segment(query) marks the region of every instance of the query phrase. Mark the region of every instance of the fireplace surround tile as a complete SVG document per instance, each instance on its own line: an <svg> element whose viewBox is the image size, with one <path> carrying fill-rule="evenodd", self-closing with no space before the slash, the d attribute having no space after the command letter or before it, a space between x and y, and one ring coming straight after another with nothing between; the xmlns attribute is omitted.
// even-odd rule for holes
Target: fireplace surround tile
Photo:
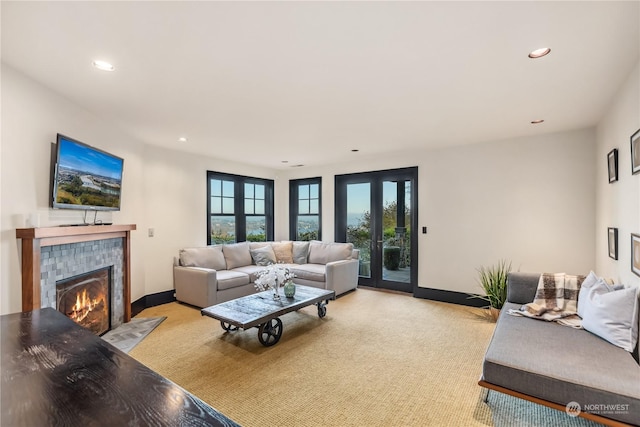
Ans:
<svg viewBox="0 0 640 427"><path fill-rule="evenodd" d="M111 302L112 310L111 327L115 328L124 322L123 274L123 266L124 254L123 239L118 238L94 241L55 245L41 248L40 276L41 296L41 308L49 307L56 308L56 282L65 279L105 267L113 266Z"/></svg>

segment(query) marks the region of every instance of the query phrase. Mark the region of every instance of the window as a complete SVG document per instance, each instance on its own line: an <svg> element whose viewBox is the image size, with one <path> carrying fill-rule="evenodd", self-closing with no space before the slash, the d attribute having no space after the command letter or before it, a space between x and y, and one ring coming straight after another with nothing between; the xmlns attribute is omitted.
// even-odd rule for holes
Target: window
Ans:
<svg viewBox="0 0 640 427"><path fill-rule="evenodd" d="M303 241L316 240L321 240L321 178L309 178L311 179L290 180L290 239Z"/></svg>
<svg viewBox="0 0 640 427"><path fill-rule="evenodd" d="M230 243L242 241L262 241L273 240L273 180L269 180L208 171L207 176L207 188L208 192L207 215L209 220L207 228L208 244Z"/></svg>

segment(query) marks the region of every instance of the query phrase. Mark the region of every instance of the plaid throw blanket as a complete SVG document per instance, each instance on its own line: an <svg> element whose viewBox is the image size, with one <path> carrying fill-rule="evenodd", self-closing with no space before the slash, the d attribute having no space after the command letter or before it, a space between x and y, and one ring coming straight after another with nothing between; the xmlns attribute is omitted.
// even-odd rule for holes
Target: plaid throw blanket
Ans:
<svg viewBox="0 0 640 427"><path fill-rule="evenodd" d="M567 275L563 273L543 273L540 278L535 297L533 302L524 305L518 310L509 309L508 313L512 315L523 316L546 321L555 321L560 324L577 328L581 328L581 321L577 314L577 305L579 290L586 276Z"/></svg>

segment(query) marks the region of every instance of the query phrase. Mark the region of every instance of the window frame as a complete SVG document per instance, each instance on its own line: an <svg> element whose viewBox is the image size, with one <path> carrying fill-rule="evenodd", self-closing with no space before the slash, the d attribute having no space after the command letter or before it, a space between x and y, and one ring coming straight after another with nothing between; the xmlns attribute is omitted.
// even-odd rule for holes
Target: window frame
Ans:
<svg viewBox="0 0 640 427"><path fill-rule="evenodd" d="M265 235L266 241L273 241L274 237L274 180L233 174L214 171L207 171L207 181L206 185L207 191L206 207L207 217L207 244L212 246L211 231L211 220L212 216L225 216L234 217L235 221L235 242L242 242L247 240L246 220L248 216L265 216ZM212 191L211 186L211 180L234 181L234 214L224 214L212 213L211 208ZM253 184L264 185L265 189L264 200L264 215L255 213L245 214L245 184ZM255 192L254 194L254 208L255 206Z"/></svg>
<svg viewBox="0 0 640 427"><path fill-rule="evenodd" d="M298 219L306 214L299 214L299 188L303 185L307 185L318 184L318 190L318 240L322 239L322 177L312 177L314 178L295 179L289 180L289 240L298 240L297 232L298 228Z"/></svg>

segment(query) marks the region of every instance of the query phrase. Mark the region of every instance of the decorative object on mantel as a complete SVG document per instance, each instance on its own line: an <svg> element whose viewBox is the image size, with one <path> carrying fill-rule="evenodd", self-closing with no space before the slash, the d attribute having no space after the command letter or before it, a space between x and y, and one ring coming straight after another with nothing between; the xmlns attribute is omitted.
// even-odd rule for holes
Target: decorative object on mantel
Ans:
<svg viewBox="0 0 640 427"><path fill-rule="evenodd" d="M614 183L612 182L618 181L618 149L613 149L608 153L607 157L608 169L608 173L609 183Z"/></svg>
<svg viewBox="0 0 640 427"><path fill-rule="evenodd" d="M634 274L640 276L640 234L635 234L631 233L631 269Z"/></svg>
<svg viewBox="0 0 640 427"><path fill-rule="evenodd" d="M484 291L485 295L473 295L472 297L480 298L489 302L489 308L492 319L496 321L506 300L507 294L507 277L511 269L511 263L501 259L497 264L489 267L481 267L477 270L479 274L478 282Z"/></svg>
<svg viewBox="0 0 640 427"><path fill-rule="evenodd" d="M291 281L295 278L295 274L287 267L276 264L272 264L258 273L258 277L255 281L256 290L263 291L271 289L274 291L273 299L277 300L281 298L278 292L278 288Z"/></svg>
<svg viewBox="0 0 640 427"><path fill-rule="evenodd" d="M615 260L619 259L618 258L618 229L609 227L608 230L608 245L609 257Z"/></svg>
<svg viewBox="0 0 640 427"><path fill-rule="evenodd" d="M636 174L640 173L640 128L630 137L631 147L631 154L632 170L632 174Z"/></svg>

